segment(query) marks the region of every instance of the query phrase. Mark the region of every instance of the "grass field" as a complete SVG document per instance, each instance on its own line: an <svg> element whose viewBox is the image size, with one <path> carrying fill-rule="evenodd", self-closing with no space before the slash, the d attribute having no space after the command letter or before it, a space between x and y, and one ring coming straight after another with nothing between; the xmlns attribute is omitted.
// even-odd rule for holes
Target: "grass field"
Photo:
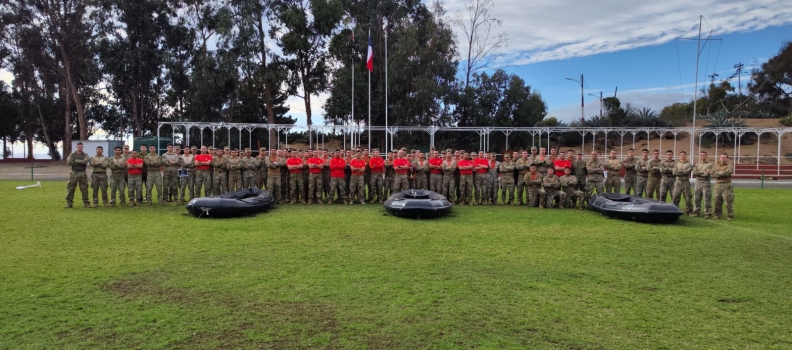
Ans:
<svg viewBox="0 0 792 350"><path fill-rule="evenodd" d="M18 349L157 348L264 348L403 349L434 348L669 349L792 348L792 234L789 215L792 192L781 190L737 190L736 222L683 218L677 225L659 226L612 220L588 211L531 209L523 207L455 207L451 218L415 221L386 216L380 205L283 206L255 217L225 220L197 220L177 206L64 210L65 182L47 182L42 189L14 190L22 182L0 181L0 348Z"/></svg>

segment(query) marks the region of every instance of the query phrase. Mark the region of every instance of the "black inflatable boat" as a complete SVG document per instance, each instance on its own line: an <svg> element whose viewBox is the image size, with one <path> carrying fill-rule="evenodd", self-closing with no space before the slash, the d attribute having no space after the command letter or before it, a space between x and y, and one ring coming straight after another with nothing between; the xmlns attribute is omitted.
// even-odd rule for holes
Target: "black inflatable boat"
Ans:
<svg viewBox="0 0 792 350"><path fill-rule="evenodd" d="M269 192L261 189L253 188L254 189L236 191L217 196L200 198L194 198L187 203L186 208L193 216L200 218L206 217L215 218L223 218L244 216L256 214L272 207L274 203L274 199Z"/></svg>
<svg viewBox="0 0 792 350"><path fill-rule="evenodd" d="M389 214L400 217L415 218L433 218L447 215L451 210L452 204L442 195L432 191L424 190L407 190L393 194L384 203L384 207Z"/></svg>
<svg viewBox="0 0 792 350"><path fill-rule="evenodd" d="M676 221L683 213L679 208L674 205L660 202L650 199L623 194L609 193L592 196L588 201L589 208L609 217L625 220L629 220L648 223L670 223Z"/></svg>

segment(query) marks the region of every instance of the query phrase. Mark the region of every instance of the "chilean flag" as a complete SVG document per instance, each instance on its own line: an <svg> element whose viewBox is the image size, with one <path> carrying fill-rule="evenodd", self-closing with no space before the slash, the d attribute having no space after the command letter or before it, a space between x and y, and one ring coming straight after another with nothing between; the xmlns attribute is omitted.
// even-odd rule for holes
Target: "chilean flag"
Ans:
<svg viewBox="0 0 792 350"><path fill-rule="evenodd" d="M367 55L366 66L369 71L373 71L373 53L372 40L369 32L368 48Z"/></svg>

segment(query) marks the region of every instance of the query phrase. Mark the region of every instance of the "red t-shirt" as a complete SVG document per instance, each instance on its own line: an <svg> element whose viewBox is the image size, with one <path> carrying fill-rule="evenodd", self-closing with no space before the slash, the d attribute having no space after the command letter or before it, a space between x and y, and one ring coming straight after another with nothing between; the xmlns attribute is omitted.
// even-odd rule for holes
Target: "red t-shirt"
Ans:
<svg viewBox="0 0 792 350"><path fill-rule="evenodd" d="M442 159L440 158L430 158L429 161L430 168L430 172L433 174L443 174L443 173L442 169L432 169L431 166L436 166L440 167L442 164Z"/></svg>
<svg viewBox="0 0 792 350"><path fill-rule="evenodd" d="M404 174L406 175L408 173L409 169L396 169L396 167L405 166L409 166L410 162L405 158L398 158L394 160L393 164L396 174Z"/></svg>
<svg viewBox="0 0 792 350"><path fill-rule="evenodd" d="M324 165L325 161L321 158L316 157L312 158L308 158L307 163L310 165L316 165L316 166L320 165ZM322 168L309 168L310 173L315 174L319 174L322 172Z"/></svg>
<svg viewBox="0 0 792 350"><path fill-rule="evenodd" d="M473 166L474 162L473 161L464 159L465 160L462 160L458 161L458 166L460 169L460 174L463 175L467 175L472 174L473 170L474 169L462 169L462 167Z"/></svg>
<svg viewBox="0 0 792 350"><path fill-rule="evenodd" d="M129 158L127 161L127 165L142 165L143 163L143 159L139 158ZM142 168L134 168L128 167L128 174L131 175L141 175L142 173Z"/></svg>
<svg viewBox="0 0 792 350"><path fill-rule="evenodd" d="M360 159L354 159L354 158L348 163L350 163L350 167L359 168L363 169L359 171L352 170L352 174L357 175L363 175L365 171L366 162L364 160Z"/></svg>
<svg viewBox="0 0 792 350"><path fill-rule="evenodd" d="M553 164L554 168L559 166L562 167L566 168L567 167L571 167L571 162L567 160L555 160ZM558 176L564 176L565 174L564 170L560 170L560 171L556 169L555 171L555 175Z"/></svg>
<svg viewBox="0 0 792 350"><path fill-rule="evenodd" d="M369 160L369 166L371 170L372 173L383 173L384 171L384 159L379 157L374 157Z"/></svg>
<svg viewBox="0 0 792 350"><path fill-rule="evenodd" d="M489 163L487 159L485 158L476 158L474 161L474 166L484 165L485 166L489 167ZM484 169L476 169L476 172L480 174L484 174L488 172L487 168L482 168Z"/></svg>
<svg viewBox="0 0 792 350"><path fill-rule="evenodd" d="M286 163L287 167L292 166L301 166L303 163L302 159L298 157L293 157L288 159L287 159ZM289 169L290 174L291 173L301 173L302 169L300 168L298 169Z"/></svg>
<svg viewBox="0 0 792 350"><path fill-rule="evenodd" d="M344 178L345 176L344 171L346 164L345 160L342 158L332 158L330 161L331 178Z"/></svg>
<svg viewBox="0 0 792 350"><path fill-rule="evenodd" d="M199 162L211 162L213 158L212 157L211 155L207 154L200 154L195 156L194 160L196 163ZM195 167L198 170L209 170L210 166L208 165L199 165Z"/></svg>

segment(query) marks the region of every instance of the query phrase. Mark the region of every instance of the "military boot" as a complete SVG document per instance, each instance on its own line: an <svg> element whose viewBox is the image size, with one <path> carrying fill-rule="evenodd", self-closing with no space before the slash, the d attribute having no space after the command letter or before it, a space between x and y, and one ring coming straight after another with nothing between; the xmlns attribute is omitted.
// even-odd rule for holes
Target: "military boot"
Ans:
<svg viewBox="0 0 792 350"><path fill-rule="evenodd" d="M295 199L292 198L290 202L288 204L292 205L295 204Z"/></svg>
<svg viewBox="0 0 792 350"><path fill-rule="evenodd" d="M103 202L103 207L109 207L109 204L107 202Z"/></svg>
<svg viewBox="0 0 792 350"><path fill-rule="evenodd" d="M309 199L307 203L307 205L309 205L313 204L313 199Z"/></svg>
<svg viewBox="0 0 792 350"><path fill-rule="evenodd" d="M361 205L365 205L366 204L365 200L361 199L360 202Z"/></svg>
<svg viewBox="0 0 792 350"><path fill-rule="evenodd" d="M377 197L373 197L370 201L369 203L372 204L376 203L378 201Z"/></svg>
<svg viewBox="0 0 792 350"><path fill-rule="evenodd" d="M699 217L699 213L694 212L689 215L691 217Z"/></svg>
<svg viewBox="0 0 792 350"><path fill-rule="evenodd" d="M468 203L468 205L472 206L476 205L475 201L473 200L469 200Z"/></svg>
<svg viewBox="0 0 792 350"><path fill-rule="evenodd" d="M559 209L565 209L565 207L563 203L559 203Z"/></svg>
<svg viewBox="0 0 792 350"><path fill-rule="evenodd" d="M384 199L383 198L379 198L379 203L382 204L384 203Z"/></svg>
<svg viewBox="0 0 792 350"><path fill-rule="evenodd" d="M64 208L68 209L73 208L73 204L71 203L66 203L65 207Z"/></svg>
<svg viewBox="0 0 792 350"><path fill-rule="evenodd" d="M96 202L95 202L89 207L93 208L97 208L98 207L98 203Z"/></svg>
<svg viewBox="0 0 792 350"><path fill-rule="evenodd" d="M85 208L90 208L90 206L89 202L85 201L87 202L83 202Z"/></svg>

